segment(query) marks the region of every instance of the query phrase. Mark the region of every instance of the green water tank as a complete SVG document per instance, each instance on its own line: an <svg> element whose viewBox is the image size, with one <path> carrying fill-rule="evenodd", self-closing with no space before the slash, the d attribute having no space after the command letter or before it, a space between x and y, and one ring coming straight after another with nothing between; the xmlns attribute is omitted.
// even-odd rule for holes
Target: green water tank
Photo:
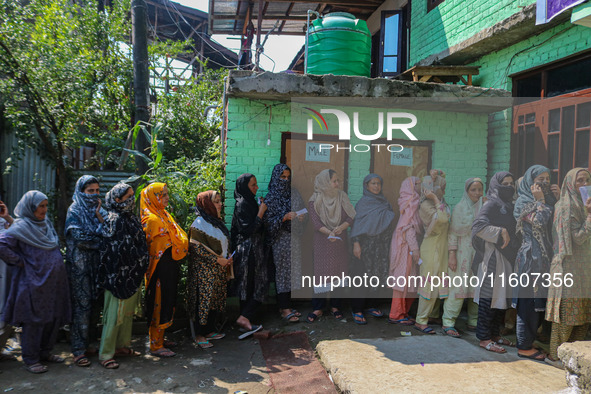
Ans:
<svg viewBox="0 0 591 394"><path fill-rule="evenodd" d="M334 12L313 21L309 27L308 34L308 46L307 73L317 75L328 74L341 75L370 76L371 62L371 35L365 21L356 19L354 15L343 12Z"/></svg>

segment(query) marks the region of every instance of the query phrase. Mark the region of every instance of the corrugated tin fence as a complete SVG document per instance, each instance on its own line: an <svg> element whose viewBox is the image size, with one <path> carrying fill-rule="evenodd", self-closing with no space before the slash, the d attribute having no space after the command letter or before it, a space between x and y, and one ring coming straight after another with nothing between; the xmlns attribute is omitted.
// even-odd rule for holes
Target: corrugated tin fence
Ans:
<svg viewBox="0 0 591 394"><path fill-rule="evenodd" d="M19 160L14 163L10 163L11 167L11 171L6 174L2 174L2 183L5 193L0 198L5 202L11 213L18 202L24 193L30 190L39 190L51 196L55 192L56 176L55 169L33 149L27 149L24 156ZM110 171L76 171L70 180L70 196L73 192L75 183L80 176L87 174L97 177L101 185L101 197L117 183L130 177L133 173ZM10 157L12 152L17 145L15 134L4 134L0 136L0 168L3 173L6 168L5 161Z"/></svg>
<svg viewBox="0 0 591 394"><path fill-rule="evenodd" d="M5 194L1 196L11 213L23 194L30 190L39 190L49 195L55 187L55 169L33 149L27 148L24 155L20 160L10 163L11 171L7 174L2 174L2 182ZM0 166L3 173L6 169L6 165L5 161L10 158L12 151L17 147L17 141L14 133L1 135L0 159L2 164Z"/></svg>

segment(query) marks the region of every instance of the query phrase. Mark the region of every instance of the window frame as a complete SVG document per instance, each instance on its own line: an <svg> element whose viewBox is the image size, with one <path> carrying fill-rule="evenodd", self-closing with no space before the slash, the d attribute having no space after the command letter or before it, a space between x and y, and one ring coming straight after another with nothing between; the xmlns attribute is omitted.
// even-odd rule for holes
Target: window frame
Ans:
<svg viewBox="0 0 591 394"><path fill-rule="evenodd" d="M405 61L407 51L406 44L406 8L404 7L398 10L387 10L381 12L381 17L379 46L378 57L378 77L394 77L405 71ZM383 72L384 60L385 28L385 22L387 18L397 14L398 14L400 19L399 23L398 42L398 47L397 64L398 72Z"/></svg>

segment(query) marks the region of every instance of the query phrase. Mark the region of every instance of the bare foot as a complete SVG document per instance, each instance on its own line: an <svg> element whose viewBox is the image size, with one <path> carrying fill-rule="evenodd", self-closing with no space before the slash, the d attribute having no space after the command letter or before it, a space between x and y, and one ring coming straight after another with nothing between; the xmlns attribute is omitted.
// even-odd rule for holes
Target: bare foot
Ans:
<svg viewBox="0 0 591 394"><path fill-rule="evenodd" d="M252 330L252 325L248 318L244 317L245 316L240 315L238 319L236 320L236 324L237 324L241 327L249 331Z"/></svg>

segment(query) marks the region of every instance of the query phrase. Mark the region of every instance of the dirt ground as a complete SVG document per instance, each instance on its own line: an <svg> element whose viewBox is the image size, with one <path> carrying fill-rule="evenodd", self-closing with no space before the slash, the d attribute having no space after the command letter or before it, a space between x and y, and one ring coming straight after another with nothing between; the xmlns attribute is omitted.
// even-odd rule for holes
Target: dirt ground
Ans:
<svg viewBox="0 0 591 394"><path fill-rule="evenodd" d="M178 342L177 357L157 359L147 353L147 335L134 335L132 347L143 354L137 357L117 358L121 366L116 370L107 370L100 366L96 356L91 357L92 365L86 369L74 365L67 342L59 342L53 352L67 358L65 364L49 364L49 372L37 376L22 369L22 361L0 361L0 392L23 392L32 391L50 393L90 392L95 393L169 393L233 393L241 390L250 393L274 393L258 340L253 338L238 340L239 331L228 322L223 331L227 334L226 338L213 342L215 346L205 351L192 345L188 328L173 326L173 330L167 330L167 338ZM265 305L260 316L264 328L275 334L288 331L306 331L313 349L322 340L357 338L386 338L399 337L402 331L412 331L412 335L424 335L415 330L387 323L387 317L379 319L367 317L369 323L365 326L354 324L348 307L344 307L345 319L338 322L333 316L324 316L314 323L307 323L304 318L311 309L309 302L297 302L294 306L304 314L300 323L285 324L279 317L279 313L274 305ZM231 307L228 313L229 322L233 322L237 316ZM466 325L461 315L457 325L460 329ZM389 308L389 303L384 302L381 306L385 313ZM20 352L15 351L15 355L20 356Z"/></svg>

